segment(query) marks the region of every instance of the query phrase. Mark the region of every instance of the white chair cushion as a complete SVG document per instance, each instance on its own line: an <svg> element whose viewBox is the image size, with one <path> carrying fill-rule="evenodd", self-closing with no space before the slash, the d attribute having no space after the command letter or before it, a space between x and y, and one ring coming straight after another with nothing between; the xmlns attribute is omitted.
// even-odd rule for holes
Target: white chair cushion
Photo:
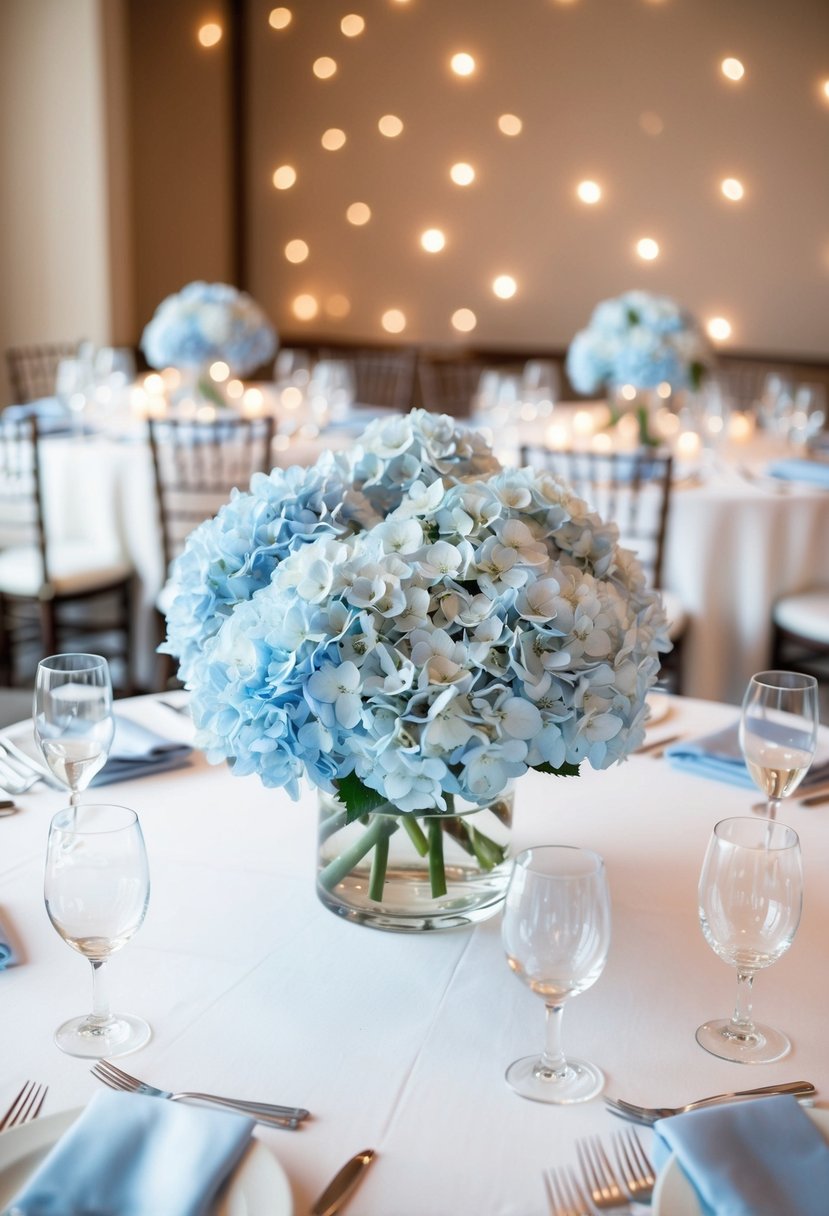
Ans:
<svg viewBox="0 0 829 1216"><path fill-rule="evenodd" d="M778 626L797 635L808 638L820 643L829 644L829 589L806 592L783 597L775 605L773 611L773 619Z"/></svg>
<svg viewBox="0 0 829 1216"><path fill-rule="evenodd" d="M679 597L674 593L664 590L660 590L660 594L669 624L668 634L671 641L675 641L681 636L685 628L687 617Z"/></svg>
<svg viewBox="0 0 829 1216"><path fill-rule="evenodd" d="M61 596L83 593L129 577L132 568L127 564L109 559L93 547L81 542L62 542L54 554L50 553L51 581L56 593ZM28 597L37 597L43 584L43 572L39 549L33 547L18 547L0 552L0 593Z"/></svg>

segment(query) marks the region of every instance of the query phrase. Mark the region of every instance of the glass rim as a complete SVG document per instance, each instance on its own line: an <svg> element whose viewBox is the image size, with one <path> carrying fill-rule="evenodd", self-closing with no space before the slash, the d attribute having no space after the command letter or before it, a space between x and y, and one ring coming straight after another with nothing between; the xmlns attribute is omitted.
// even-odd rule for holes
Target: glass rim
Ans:
<svg viewBox="0 0 829 1216"><path fill-rule="evenodd" d="M107 665L107 659L103 656L97 654L84 652L66 652L49 656L39 660L38 666L49 670L61 672L80 672ZM89 660L86 664L73 667L61 664L56 661L68 659Z"/></svg>
<svg viewBox="0 0 829 1216"><path fill-rule="evenodd" d="M712 829L712 835L722 842L736 847L749 848L763 848L767 851L780 852L800 847L800 837L796 830L782 821L752 816L731 816L719 820ZM739 841L729 839L725 832L727 825L751 824L753 828L760 830L764 828L767 834L770 828L772 834L782 832L788 834L788 842L774 843L767 839L766 843L759 839L756 844L744 844Z"/></svg>
<svg viewBox="0 0 829 1216"><path fill-rule="evenodd" d="M133 809L120 804L83 802L75 806L63 807L54 814L50 823L50 832L60 833L64 835L93 836L99 836L116 833L135 826L139 821L137 812ZM98 828L88 828L73 826L69 819L64 823L58 822L62 816L76 816L90 810L99 810L105 808L124 812L127 817L126 821L115 826Z"/></svg>
<svg viewBox="0 0 829 1216"><path fill-rule="evenodd" d="M765 670L752 675L749 684L753 683L778 690L803 690L817 688L817 678L807 673L794 672L780 669L781 670ZM786 681L772 679L771 677L786 677Z"/></svg>
<svg viewBox="0 0 829 1216"><path fill-rule="evenodd" d="M576 845L543 844L528 846L520 850L514 857L515 867L520 865L528 872L542 874L562 880L578 880L590 875L597 874L606 868L604 859L601 854L592 849ZM568 853L572 855L579 855L592 861L593 865L578 873L553 873L532 865L531 858L533 853L550 854L554 852Z"/></svg>

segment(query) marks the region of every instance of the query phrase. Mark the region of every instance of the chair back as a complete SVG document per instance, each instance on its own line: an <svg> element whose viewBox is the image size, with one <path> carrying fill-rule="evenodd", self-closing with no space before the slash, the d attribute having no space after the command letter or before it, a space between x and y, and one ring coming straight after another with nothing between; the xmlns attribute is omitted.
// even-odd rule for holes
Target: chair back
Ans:
<svg viewBox="0 0 829 1216"><path fill-rule="evenodd" d="M417 353L414 348L387 348L380 347L340 350L320 351L320 358L346 360L352 370L355 404L359 406L374 405L406 412L412 408L414 399Z"/></svg>
<svg viewBox="0 0 829 1216"><path fill-rule="evenodd" d="M57 343L23 346L9 348L6 352L7 369L13 404L24 404L45 397L54 395L58 365L62 360L77 357L80 342Z"/></svg>
<svg viewBox="0 0 829 1216"><path fill-rule="evenodd" d="M273 417L250 418L235 417L206 422L151 418L148 423L165 567L180 553L190 532L206 519L211 518L228 499L232 489L246 490L254 472L270 472L274 427Z"/></svg>
<svg viewBox="0 0 829 1216"><path fill-rule="evenodd" d="M635 551L651 586L661 588L665 543L671 496L673 457L667 453L655 453L643 448L633 452L599 453L591 451L553 450L525 445L521 450L521 464L546 469L569 484L575 493L605 520L615 522L619 528L621 544Z"/></svg>
<svg viewBox="0 0 829 1216"><path fill-rule="evenodd" d="M471 416L484 366L478 359L446 358L422 356L417 364L417 375L420 403L425 409L436 413L465 418Z"/></svg>
<svg viewBox="0 0 829 1216"><path fill-rule="evenodd" d="M0 413L0 549L35 546L39 549L42 564L44 595L48 592L49 582L46 537L40 470L40 439L36 417L6 417Z"/></svg>

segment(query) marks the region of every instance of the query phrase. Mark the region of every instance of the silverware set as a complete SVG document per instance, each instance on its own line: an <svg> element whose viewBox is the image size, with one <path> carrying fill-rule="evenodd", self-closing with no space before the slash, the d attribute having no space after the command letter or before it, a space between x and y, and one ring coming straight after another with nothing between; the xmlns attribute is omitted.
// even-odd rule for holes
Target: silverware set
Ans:
<svg viewBox="0 0 829 1216"><path fill-rule="evenodd" d="M732 1102L737 1100L784 1094L792 1095L800 1099L814 1097L817 1091L812 1083L804 1081L796 1081L739 1091L735 1091L711 1096L691 1102L679 1107L647 1107L605 1096L604 1102L610 1112L624 1119L646 1126L652 1126L657 1120L674 1116L698 1108Z"/></svg>
<svg viewBox="0 0 829 1216"><path fill-rule="evenodd" d="M655 1184L655 1171L633 1128L613 1136L614 1166L599 1137L590 1137L576 1143L580 1178L569 1166L548 1169L543 1175L551 1216L592 1216L595 1211L628 1208L631 1202L646 1202L651 1199Z"/></svg>

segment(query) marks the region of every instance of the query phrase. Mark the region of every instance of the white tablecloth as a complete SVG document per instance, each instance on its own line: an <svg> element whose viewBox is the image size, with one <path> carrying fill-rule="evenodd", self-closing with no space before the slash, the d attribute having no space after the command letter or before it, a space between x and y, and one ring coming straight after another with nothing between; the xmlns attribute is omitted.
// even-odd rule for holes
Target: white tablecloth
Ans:
<svg viewBox="0 0 829 1216"><path fill-rule="evenodd" d="M123 1062L128 1070L166 1087L209 1091L306 1105L314 1115L298 1132L256 1129L289 1174L299 1215L349 1155L371 1145L379 1155L348 1209L356 1216L544 1216L543 1167L575 1161L575 1138L620 1128L599 1099L567 1109L519 1099L503 1081L507 1064L543 1045L543 1004L507 969L497 917L469 930L403 936L349 924L322 907L314 893L316 800L310 791L297 806L252 778L237 779L197 757L190 769L105 788L94 796L135 807L142 819L154 883L146 924L108 967L114 1007L145 1015L155 1030L149 1046ZM613 900L613 942L606 970L594 987L574 1000L563 1016L565 1048L595 1061L607 1074L607 1092L645 1103L674 1104L717 1092L805 1077L829 1097L827 925L829 921L829 806L808 810L790 802L782 815L801 835L807 888L802 922L791 951L756 980L755 1013L789 1032L794 1051L776 1065L743 1067L716 1059L697 1046L693 1032L705 1018L731 1012L736 974L705 945L697 919L696 883L711 828L720 817L748 813L756 793L675 772L666 761L642 755L611 771L568 780L529 774L518 786L515 846L552 842L592 846L606 859ZM41 786L20 799L23 811L0 823L0 908L24 942L26 961L0 976L0 1110L28 1077L50 1083L46 1113L83 1105L97 1088L87 1062L63 1056L51 1041L57 1024L90 1004L90 970L50 927L41 898L48 819L64 800ZM651 736L701 733L734 720L734 708L681 699ZM172 736L188 729L182 717L147 699L118 706Z"/></svg>
<svg viewBox="0 0 829 1216"><path fill-rule="evenodd" d="M739 703L749 677L770 662L772 604L778 596L818 584L829 585L829 492L798 484L781 487L764 478L752 482L738 470L751 453L748 448L709 466L700 481L679 480L674 490L666 544L664 582L667 589L678 594L690 619L685 644L684 691L689 695ZM103 548L134 563L138 578L136 630L138 637L137 675L141 687L153 687L153 605L164 579L149 451L139 438L130 442L99 437L81 441L54 438L43 445L48 508L68 536L91 530ZM325 447L340 448L354 441L351 432L339 427L316 439L297 439L284 449L275 449L274 460L281 465L312 462ZM754 468L762 468L773 449L755 453Z"/></svg>

